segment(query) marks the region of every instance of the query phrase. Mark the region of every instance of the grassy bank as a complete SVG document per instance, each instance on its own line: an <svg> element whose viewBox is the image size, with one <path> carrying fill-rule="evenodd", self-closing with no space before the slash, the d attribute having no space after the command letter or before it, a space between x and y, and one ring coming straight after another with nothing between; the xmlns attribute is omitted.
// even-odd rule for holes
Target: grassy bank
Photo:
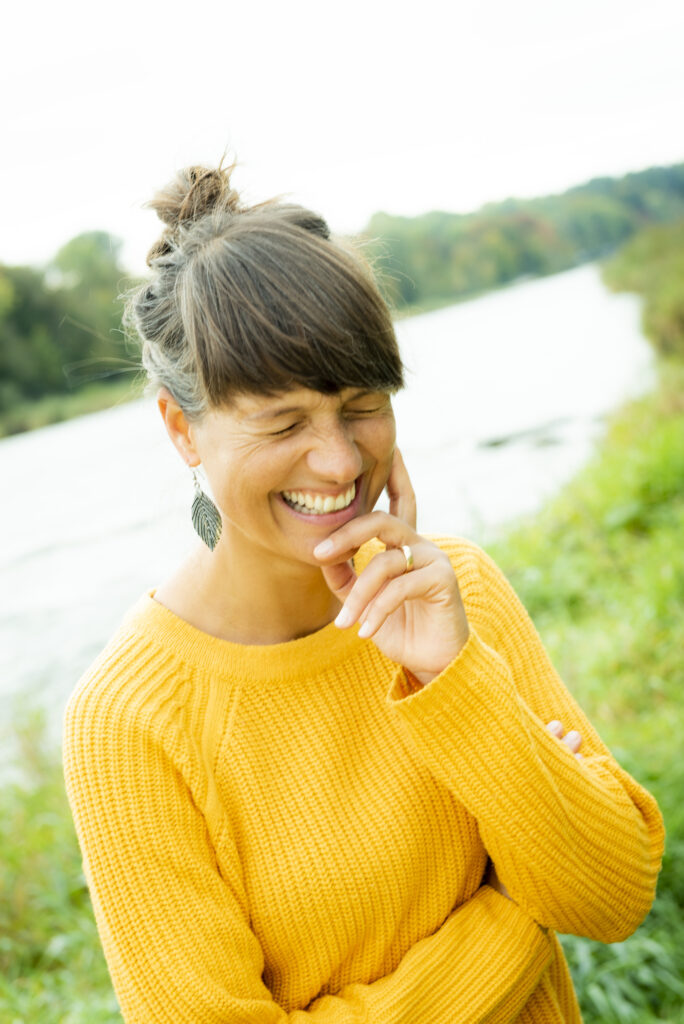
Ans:
<svg viewBox="0 0 684 1024"><path fill-rule="evenodd" d="M0 788L0 999L0 1020L18 1024L122 1024L97 935L63 784L58 751L46 749L40 715L28 715L17 723L13 735L20 774Z"/></svg>
<svg viewBox="0 0 684 1024"><path fill-rule="evenodd" d="M510 533L488 548L511 580L533 618L562 677L621 763L656 796L666 819L667 848L654 911L628 942L607 946L571 937L564 939L587 1023L684 1021L684 837L684 764L681 757L681 736L684 729L684 616L684 443L684 366L678 361L660 363L660 385L656 393L627 405L613 418L605 441L596 457L532 524Z"/></svg>
<svg viewBox="0 0 684 1024"><path fill-rule="evenodd" d="M684 219L673 224L654 227L641 231L624 246L603 268L603 279L607 286L616 291L636 291L643 299L642 325L644 332L651 340L658 351L667 357L684 358Z"/></svg>
<svg viewBox="0 0 684 1024"><path fill-rule="evenodd" d="M684 620L681 613L684 600L684 368L678 362L662 363L658 391L623 408L614 418L596 459L533 521L487 547L511 579L533 617L559 671L622 764L656 794L666 818L669 844L654 910L635 935L624 943L608 946L573 938L564 938L587 1024L684 1022L684 922L679 908L684 904L684 769L679 751L684 722ZM63 789L57 751L45 753L37 724L30 721L19 731L21 777L0 790L0 830L3 898L0 902L0 1018L20 1024L121 1024L94 925Z"/></svg>
<svg viewBox="0 0 684 1024"><path fill-rule="evenodd" d="M133 379L134 375L130 374L115 383L94 383L72 393L50 395L31 401L26 401L0 413L0 438L53 424L82 415L103 410L140 397L142 393L142 383Z"/></svg>

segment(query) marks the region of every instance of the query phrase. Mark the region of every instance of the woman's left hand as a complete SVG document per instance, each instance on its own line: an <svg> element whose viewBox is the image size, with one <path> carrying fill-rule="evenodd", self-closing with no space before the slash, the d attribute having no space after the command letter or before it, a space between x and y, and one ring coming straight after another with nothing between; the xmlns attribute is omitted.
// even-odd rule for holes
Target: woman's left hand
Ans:
<svg viewBox="0 0 684 1024"><path fill-rule="evenodd" d="M401 454L396 450L387 486L390 502L390 514L378 511L352 519L314 549L329 588L344 603L335 621L341 629L360 622L359 636L369 637L386 656L408 669L421 683L426 684L455 658L468 639L469 629L455 573L447 556L434 544L415 531L415 496ZM386 545L386 551L376 554L357 577L350 560L354 553L371 538L377 538ZM414 566L409 572L402 545L410 545Z"/></svg>

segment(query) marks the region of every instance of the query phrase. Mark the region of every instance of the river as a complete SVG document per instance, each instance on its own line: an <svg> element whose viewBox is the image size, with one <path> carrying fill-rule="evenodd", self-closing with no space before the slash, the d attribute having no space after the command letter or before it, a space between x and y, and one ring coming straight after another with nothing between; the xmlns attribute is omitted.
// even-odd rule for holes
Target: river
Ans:
<svg viewBox="0 0 684 1024"><path fill-rule="evenodd" d="M464 303L399 321L397 331L408 372L408 386L395 400L399 442L417 492L420 531L465 535L485 544L494 532L521 516L529 516L587 461L604 427L606 415L626 398L651 388L655 375L653 353L640 331L640 305L637 297L607 293L593 264L547 278L527 281ZM142 400L0 441L0 472L6 497L0 506L0 688L10 720L14 707L36 701L46 709L56 736L65 702L79 676L103 646L125 610L145 588L158 584L195 540L189 517L193 479L169 442L152 398Z"/></svg>

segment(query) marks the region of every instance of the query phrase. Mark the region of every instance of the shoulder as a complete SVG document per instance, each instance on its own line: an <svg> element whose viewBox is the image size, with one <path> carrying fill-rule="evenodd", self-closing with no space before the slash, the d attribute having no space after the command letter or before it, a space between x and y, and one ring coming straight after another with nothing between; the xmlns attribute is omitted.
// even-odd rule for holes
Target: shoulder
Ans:
<svg viewBox="0 0 684 1024"><path fill-rule="evenodd" d="M447 554L458 579L459 588L469 620L490 644L498 648L507 646L511 639L511 635L521 626L537 634L528 613L507 577L488 552L474 541L460 537L431 535L427 537Z"/></svg>
<svg viewBox="0 0 684 1024"><path fill-rule="evenodd" d="M483 549L475 541L460 536L427 534L425 537L447 554L455 570L468 574L479 574L481 562L488 557Z"/></svg>
<svg viewBox="0 0 684 1024"><path fill-rule="evenodd" d="M465 602L470 599L485 603L492 586L497 586L501 581L506 582L503 573L486 551L473 540L458 536L440 535L429 534L425 537L436 545L447 555L458 578L459 586Z"/></svg>
<svg viewBox="0 0 684 1024"><path fill-rule="evenodd" d="M486 588L503 584L509 587L505 574L487 551L471 539L455 536L425 534L426 538L436 545L447 554L456 572L469 577L476 577L481 587Z"/></svg>
<svg viewBox="0 0 684 1024"><path fill-rule="evenodd" d="M78 680L65 708L63 736L65 760L82 757L104 747L124 746L133 733L143 729L151 736L165 731L183 700L184 693L192 683L191 674L186 666L145 629L147 603L152 599L145 593L124 615L120 623L104 647Z"/></svg>

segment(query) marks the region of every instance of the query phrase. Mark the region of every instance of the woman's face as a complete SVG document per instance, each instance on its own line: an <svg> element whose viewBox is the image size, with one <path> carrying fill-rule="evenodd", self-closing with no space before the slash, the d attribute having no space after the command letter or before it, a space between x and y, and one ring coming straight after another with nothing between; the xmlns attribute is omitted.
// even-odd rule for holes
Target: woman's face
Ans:
<svg viewBox="0 0 684 1024"><path fill-rule="evenodd" d="M365 392L360 388L346 388L337 395L327 395L305 388L297 388L273 397L254 395L236 397L227 408L213 409L199 422L189 426L190 438L200 459L224 522L220 544L246 541L269 556L276 555L317 565L312 548L348 520L371 511L384 488L389 475L395 443L395 422L389 394L382 392Z"/></svg>

